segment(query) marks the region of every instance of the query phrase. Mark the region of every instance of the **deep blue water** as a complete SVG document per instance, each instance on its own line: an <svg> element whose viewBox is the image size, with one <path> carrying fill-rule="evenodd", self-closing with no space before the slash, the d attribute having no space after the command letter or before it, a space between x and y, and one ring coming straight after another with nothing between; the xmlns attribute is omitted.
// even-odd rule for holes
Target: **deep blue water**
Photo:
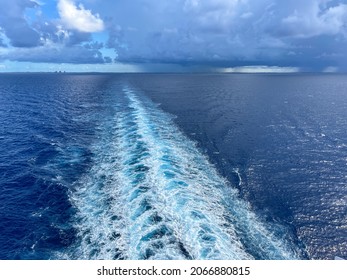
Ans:
<svg viewBox="0 0 347 280"><path fill-rule="evenodd" d="M212 74L80 74L1 74L0 82L0 259L332 259L336 256L347 258L347 75L276 75L254 74L244 75Z"/></svg>

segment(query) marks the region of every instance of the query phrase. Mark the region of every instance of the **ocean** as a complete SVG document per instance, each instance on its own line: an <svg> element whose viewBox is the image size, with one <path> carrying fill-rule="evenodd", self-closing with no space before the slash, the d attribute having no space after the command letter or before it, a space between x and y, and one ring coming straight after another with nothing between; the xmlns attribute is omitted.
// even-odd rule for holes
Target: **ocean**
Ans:
<svg viewBox="0 0 347 280"><path fill-rule="evenodd" d="M14 74L0 74L0 259L209 259L333 259L337 257L347 258L347 76L342 74L54 74Z"/></svg>

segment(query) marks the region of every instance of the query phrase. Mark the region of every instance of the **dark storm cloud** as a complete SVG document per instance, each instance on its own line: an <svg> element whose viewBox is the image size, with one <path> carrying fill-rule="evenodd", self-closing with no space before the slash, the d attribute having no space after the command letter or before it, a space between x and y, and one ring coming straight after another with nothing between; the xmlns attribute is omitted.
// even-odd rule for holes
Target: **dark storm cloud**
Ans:
<svg viewBox="0 0 347 280"><path fill-rule="evenodd" d="M297 66L317 69L332 64L342 64L335 54L345 57L347 48L347 1L311 0L276 1L270 0L181 0L166 1L138 0L130 1L120 0L113 4L112 14L101 10L104 15L108 15L114 17L114 25L109 29L111 34L108 46L115 48L118 55L117 60L122 62L141 63L158 63L197 64L223 67L245 65L260 65Z"/></svg>
<svg viewBox="0 0 347 280"><path fill-rule="evenodd" d="M25 9L30 8L34 8L38 6L36 2L28 0L13 0L9 1L5 0L0 0L0 26L3 29L4 33L10 41L12 46L17 47L34 47L40 45L40 36L38 32L32 28L24 18L24 13Z"/></svg>

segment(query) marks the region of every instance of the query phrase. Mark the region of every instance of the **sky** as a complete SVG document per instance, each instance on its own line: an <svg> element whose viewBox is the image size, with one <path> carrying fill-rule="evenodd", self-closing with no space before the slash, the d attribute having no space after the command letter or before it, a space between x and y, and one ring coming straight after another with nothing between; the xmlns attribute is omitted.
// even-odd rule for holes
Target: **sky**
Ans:
<svg viewBox="0 0 347 280"><path fill-rule="evenodd" d="M0 72L37 71L112 72L203 72L207 71L222 72L292 72L303 71L326 72L347 72L347 0L159 0L0 0Z"/></svg>

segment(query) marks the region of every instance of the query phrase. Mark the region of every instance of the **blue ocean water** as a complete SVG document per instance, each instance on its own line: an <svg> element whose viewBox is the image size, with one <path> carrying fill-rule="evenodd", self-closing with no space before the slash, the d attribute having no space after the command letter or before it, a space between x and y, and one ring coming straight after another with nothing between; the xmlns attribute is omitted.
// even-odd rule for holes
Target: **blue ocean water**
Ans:
<svg viewBox="0 0 347 280"><path fill-rule="evenodd" d="M153 74L1 74L0 82L0 259L331 259L337 256L347 258L347 131L347 75L301 75Z"/></svg>

